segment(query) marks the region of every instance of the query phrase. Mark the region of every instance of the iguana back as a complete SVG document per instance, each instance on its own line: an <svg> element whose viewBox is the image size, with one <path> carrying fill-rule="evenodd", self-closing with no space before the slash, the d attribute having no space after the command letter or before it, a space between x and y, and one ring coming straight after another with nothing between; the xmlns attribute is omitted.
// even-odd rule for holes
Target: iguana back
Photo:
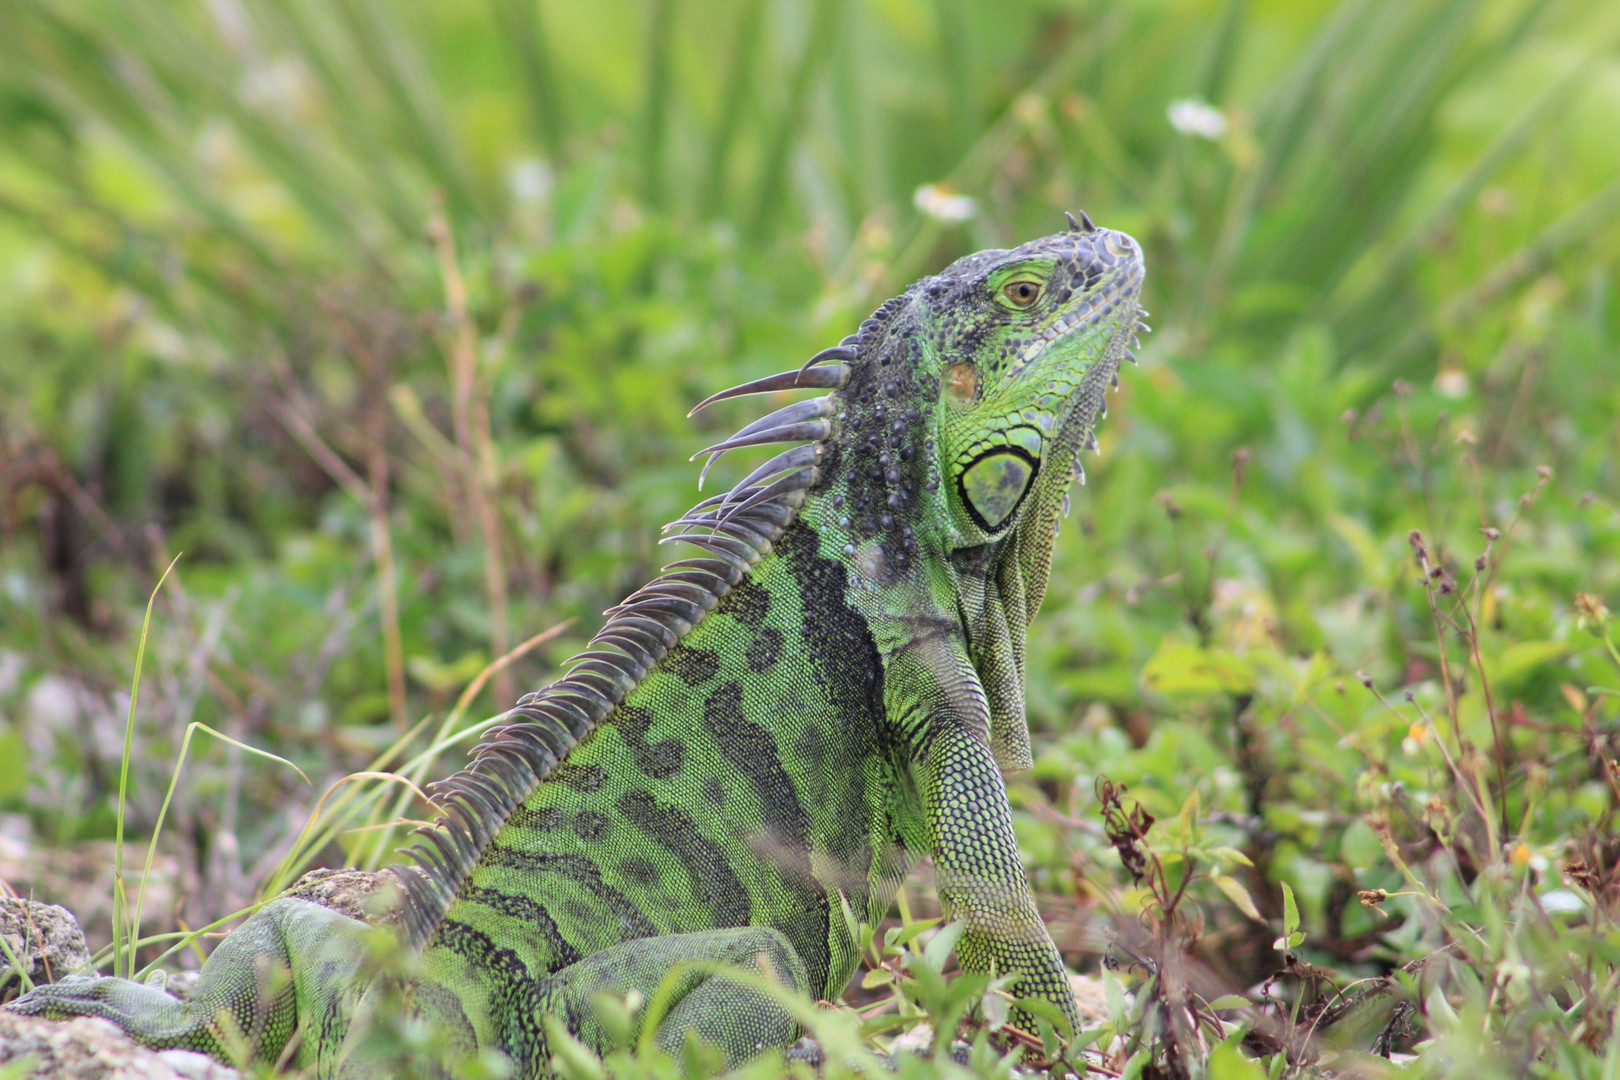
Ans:
<svg viewBox="0 0 1620 1080"><path fill-rule="evenodd" d="M867 623L847 602L842 564L821 554L816 529L797 521L787 527L768 553L701 618L508 816L479 853L426 939L424 975L452 988L468 1041L486 1045L501 1031L507 1049L522 1061L544 1045L538 1018L523 988L588 956L635 939L731 927L774 927L802 958L811 995L835 998L858 960L837 901L841 891L863 920L881 919L923 842L914 798L898 797L907 787L883 708L881 662ZM474 771L445 782L449 791L475 790ZM544 696L526 708L541 713L550 702ZM419 898L417 912L431 911L434 899Z"/></svg>
<svg viewBox="0 0 1620 1080"><path fill-rule="evenodd" d="M1019 861L1001 772L1030 764L1023 710L1023 634L1044 593L1058 519L1109 386L1135 337L1142 262L1131 238L1071 219L1071 230L1006 251L980 251L887 302L851 336L799 368L720 393L710 400L812 387L828 394L782 407L704 454L787 442L787 449L671 526L669 538L700 548L618 606L565 678L518 704L477 750L469 766L432 789L445 813L413 850L419 871L404 870L408 942L423 951L407 1007L445 1038L444 1069L463 1054L500 1050L527 1076L543 1073L549 1060L543 1017L553 1016L592 1046L606 1042L589 1005L595 991L653 993L682 960L746 963L813 997L837 997L858 961L841 903L866 922L881 919L913 861L932 856L944 911L967 924L957 952L965 969L1021 973L1020 993L1052 1001L1073 1023L1075 1008L1061 960L1035 909ZM215 952L190 1007L120 980L67 981L18 1000L19 1012L108 1015L149 1045L188 1045L228 1056L216 1021L227 1012L259 1058L279 1058L296 1030L298 1057L323 1070L361 1070L364 1021L352 1032L349 1020L363 992L355 924L286 898L268 906ZM794 1021L767 997L723 976L698 971L686 978L656 1034L671 1049L692 1031L718 1042L731 1062L794 1037ZM293 976L266 992L266 954Z"/></svg>

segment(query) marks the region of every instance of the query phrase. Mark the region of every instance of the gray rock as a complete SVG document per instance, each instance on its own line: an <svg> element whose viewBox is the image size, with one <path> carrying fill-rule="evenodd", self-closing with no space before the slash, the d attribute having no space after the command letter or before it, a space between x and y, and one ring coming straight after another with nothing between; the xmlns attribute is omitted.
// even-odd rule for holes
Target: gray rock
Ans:
<svg viewBox="0 0 1620 1080"><path fill-rule="evenodd" d="M159 1061L173 1069L175 1075L186 1080L236 1080L241 1075L237 1070L223 1065L206 1055L188 1050L171 1049L154 1054Z"/></svg>
<svg viewBox="0 0 1620 1080"><path fill-rule="evenodd" d="M396 926L404 919L404 892L395 871L386 870L373 872L355 869L316 869L305 874L282 895L308 900L355 919L377 926ZM414 874L416 868L396 868Z"/></svg>
<svg viewBox="0 0 1620 1080"><path fill-rule="evenodd" d="M108 1020L83 1017L64 1022L18 1016L0 1010L0 1072L27 1061L25 1075L53 1080L240 1080L240 1073L200 1054L177 1050L154 1052L138 1045Z"/></svg>
<svg viewBox="0 0 1620 1080"><path fill-rule="evenodd" d="M12 967L12 957L16 960L32 984L49 983L89 966L90 956L83 933L72 914L61 907L31 900L0 896L0 936L7 947L0 951L0 1003L9 1000L21 994L24 984Z"/></svg>

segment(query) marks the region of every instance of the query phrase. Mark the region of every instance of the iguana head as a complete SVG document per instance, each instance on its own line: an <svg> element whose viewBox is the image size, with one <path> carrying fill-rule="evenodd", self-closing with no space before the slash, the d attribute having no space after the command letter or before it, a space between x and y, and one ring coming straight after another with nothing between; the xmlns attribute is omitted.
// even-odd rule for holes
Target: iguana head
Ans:
<svg viewBox="0 0 1620 1080"><path fill-rule="evenodd" d="M1095 226L1084 216L1067 230L1008 250L985 250L959 260L887 302L840 344L815 355L804 367L724 390L696 406L740 395L812 387L835 392L777 410L702 452L711 464L727 451L763 444L809 440L758 467L729 493L697 507L720 523L753 506L813 499L812 510L825 535L837 539L862 583L882 587L912 576L919 565L963 552L1013 552L1024 568L1026 619L1044 591L1053 533L1082 449L1093 443L1092 427L1106 411L1105 394L1135 340L1143 266L1139 247L1128 235Z"/></svg>
<svg viewBox="0 0 1620 1080"><path fill-rule="evenodd" d="M1007 250L984 251L960 260L915 289L927 367L938 371L939 391L931 408L943 518L940 542L949 549L973 548L1031 534L1048 547L1065 493L1098 416L1106 410L1104 395L1135 334L1143 267L1139 247L1126 234L1078 224L1073 229Z"/></svg>
<svg viewBox="0 0 1620 1080"><path fill-rule="evenodd" d="M846 554L863 581L879 586L912 573L916 567L967 553L980 562L1015 556L1024 568L1022 623L1038 604L1045 585L1052 537L1081 450L1092 443L1092 427L1106 408L1104 396L1136 336L1143 266L1139 246L1127 235L1093 226L1089 221L1010 250L982 250L915 284L880 308L843 347L840 390L825 400L835 422L820 461L825 525L843 537Z"/></svg>

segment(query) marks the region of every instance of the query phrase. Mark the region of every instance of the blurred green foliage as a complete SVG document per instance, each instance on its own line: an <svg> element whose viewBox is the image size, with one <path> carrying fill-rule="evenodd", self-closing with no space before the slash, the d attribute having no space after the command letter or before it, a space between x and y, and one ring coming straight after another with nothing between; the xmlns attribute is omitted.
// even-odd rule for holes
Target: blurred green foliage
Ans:
<svg viewBox="0 0 1620 1080"><path fill-rule="evenodd" d="M1282 881L1298 896L1312 960L1365 976L1428 953L1499 910L1505 925L1612 928L1615 881L1568 887L1562 868L1600 865L1615 803L1616 662L1574 599L1620 596L1620 298L1620 12L1601 0L1076 0L994 4L955 0L504 0L454 5L385 0L14 0L0 7L0 794L50 844L111 835L133 628L163 565L185 553L157 608L135 749L135 831L151 826L186 724L196 721L286 755L327 780L365 764L420 719L488 715L539 684L660 561L655 529L695 499L689 455L743 411L686 421L685 408L709 390L794 363L846 333L882 299L959 254L1051 232L1078 208L1144 243L1154 333L1123 385L1058 550L1052 590L1031 642L1029 702L1041 760L1014 788L1032 873L1077 960L1101 951L1087 912L1137 903L1103 839L1081 827L1098 774L1128 784L1200 879L1212 943L1201 954L1227 991L1248 989L1274 969ZM287 851L317 795L292 776L222 745L198 748L169 818L194 925L245 904ZM1610 1031L1569 1004L1588 977L1612 1022L1613 978L1568 973L1546 943L1495 929L1478 956L1479 1006L1507 1053L1478 1064L1447 1042L1445 1062L1515 1076L1564 1054L1582 1074ZM1355 890L1404 887L1385 840L1442 886L1378 910L1355 903ZM489 678L470 710L451 707L488 661L566 618L573 626ZM326 857L376 859L389 845L370 833ZM1509 955L1550 976L1508 986L1497 964ZM1417 529L1440 576L1422 582L1407 535ZM934 210L955 193L974 200L965 222ZM416 762L413 776L449 769L460 748ZM1215 1072L1248 1075L1218 1049Z"/></svg>

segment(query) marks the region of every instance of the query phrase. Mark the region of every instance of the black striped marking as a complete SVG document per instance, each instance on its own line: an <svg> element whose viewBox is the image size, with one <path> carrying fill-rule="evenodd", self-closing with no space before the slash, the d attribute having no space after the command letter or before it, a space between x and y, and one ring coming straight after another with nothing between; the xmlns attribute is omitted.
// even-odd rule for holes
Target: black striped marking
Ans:
<svg viewBox="0 0 1620 1080"><path fill-rule="evenodd" d="M507 819L507 824L541 832L547 832L560 826L565 820L564 815L557 808L549 807L531 808L526 805L519 805Z"/></svg>
<svg viewBox="0 0 1620 1080"><path fill-rule="evenodd" d="M606 839L610 832L612 823L606 816L591 810L581 810L572 821L574 833L583 841L594 843Z"/></svg>
<svg viewBox="0 0 1620 1080"><path fill-rule="evenodd" d="M722 848L700 832L692 818L680 807L667 804L661 806L649 791L630 791L618 800L617 807L629 820L649 834L678 859L693 877L699 899L711 906L716 927L730 927L750 925L750 897L748 891L731 866Z"/></svg>
<svg viewBox="0 0 1620 1080"><path fill-rule="evenodd" d="M649 709L627 704L620 707L615 723L631 754L637 768L652 779L666 779L679 773L685 763L686 747L680 739L668 739L648 744L646 737L651 727L653 717Z"/></svg>
<svg viewBox="0 0 1620 1080"><path fill-rule="evenodd" d="M864 915L870 903L870 877L877 862L892 862L886 841L879 840L880 852L873 851L874 830L868 798L868 785L895 756L894 738L883 702L883 665L866 619L848 604L847 572L841 563L820 556L820 536L809 526L797 522L787 529L777 546L799 586L803 606L801 634L811 667L829 694L839 727L829 727L806 739L802 754L836 754L845 764L830 781L824 796L833 803L835 828L825 839L828 855L840 878L838 883L858 915ZM840 986L824 988L829 995L843 990Z"/></svg>
<svg viewBox="0 0 1620 1080"><path fill-rule="evenodd" d="M467 923L447 918L440 926L434 938L434 944L448 949L464 959L479 973L496 975L507 987L533 987L535 979L520 956L513 950L496 945L489 936Z"/></svg>
<svg viewBox="0 0 1620 1080"><path fill-rule="evenodd" d="M553 955L547 969L553 972L580 959L581 955L562 935L554 920L543 906L527 895L472 885L464 891L461 899L479 904L500 914L537 927L547 943Z"/></svg>
<svg viewBox="0 0 1620 1080"><path fill-rule="evenodd" d="M782 763L772 732L743 716L743 691L740 683L730 680L713 692L705 703L704 722L723 755L754 788L760 803L765 835L753 854L773 862L787 890L794 894L793 913L780 928L790 939L808 967L814 986L824 986L830 966L828 901L813 873L810 858L811 822L791 778Z"/></svg>
<svg viewBox="0 0 1620 1080"><path fill-rule="evenodd" d="M690 687L698 687L708 682L718 673L720 667L719 656L713 651L678 643L667 655L660 668L677 676Z"/></svg>
<svg viewBox="0 0 1620 1080"><path fill-rule="evenodd" d="M783 634L773 627L761 627L745 650L745 663L749 670L755 672L763 672L772 668L780 657L783 645Z"/></svg>
<svg viewBox="0 0 1620 1080"><path fill-rule="evenodd" d="M748 577L735 584L716 610L730 615L746 627L755 628L762 626L769 612L770 600L768 592Z"/></svg>
<svg viewBox="0 0 1620 1080"><path fill-rule="evenodd" d="M559 764L549 779L583 793L590 793L600 790L605 782L605 772L601 765L595 764L580 765L565 761Z"/></svg>
<svg viewBox="0 0 1620 1080"><path fill-rule="evenodd" d="M633 902L604 881L600 870L592 860L583 856L561 853L521 851L496 841L487 846L482 861L483 865L513 869L530 874L554 874L582 886L607 908L619 921L626 939L651 936L658 930Z"/></svg>
<svg viewBox="0 0 1620 1080"><path fill-rule="evenodd" d="M628 880L640 887L652 889L659 884L661 876L657 867L651 860L641 856L632 856L621 860L618 865L619 872Z"/></svg>

